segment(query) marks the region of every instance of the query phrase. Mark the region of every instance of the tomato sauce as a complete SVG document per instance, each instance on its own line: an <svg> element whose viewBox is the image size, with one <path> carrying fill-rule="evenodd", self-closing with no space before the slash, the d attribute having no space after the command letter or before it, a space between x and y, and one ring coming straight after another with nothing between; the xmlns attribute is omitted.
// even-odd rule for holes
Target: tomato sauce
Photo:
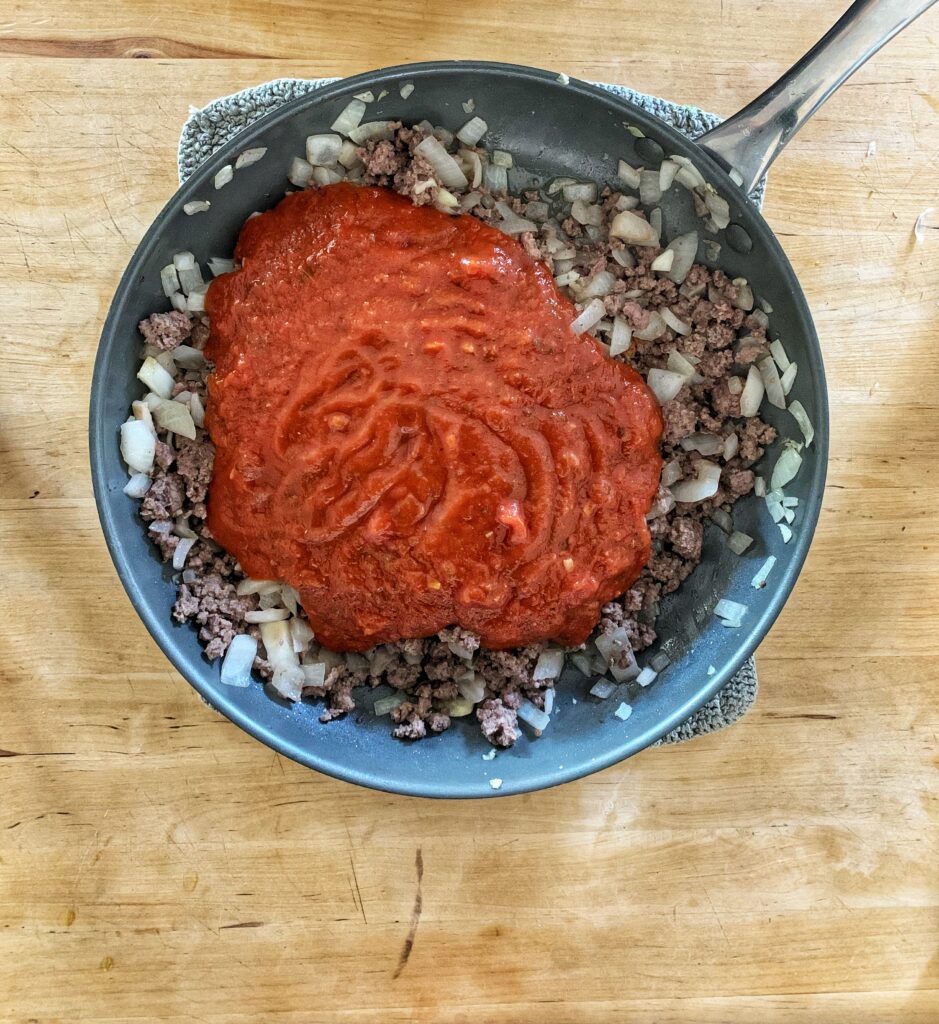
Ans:
<svg viewBox="0 0 939 1024"><path fill-rule="evenodd" d="M569 331L577 309L557 291L548 269L530 257L519 242L469 216L452 217L386 190L342 184L291 194L274 209L245 223L235 251L242 268L214 280L206 296L212 331L206 352L217 366L209 384L208 429L217 450L207 518L214 536L252 577L286 580L297 589L318 641L333 650L364 650L377 643L428 636L454 623L477 632L487 648L506 648L548 639L571 645L584 641L598 620L600 606L630 587L651 554L645 517L658 487L662 423L657 403L635 371L608 358L592 338Z"/></svg>

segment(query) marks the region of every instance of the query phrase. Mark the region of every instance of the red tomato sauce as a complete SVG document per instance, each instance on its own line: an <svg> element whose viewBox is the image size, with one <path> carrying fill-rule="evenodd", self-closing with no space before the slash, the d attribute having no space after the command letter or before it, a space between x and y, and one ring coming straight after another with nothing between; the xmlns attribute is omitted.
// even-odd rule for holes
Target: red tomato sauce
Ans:
<svg viewBox="0 0 939 1024"><path fill-rule="evenodd" d="M487 648L507 648L547 639L570 645L582 642L597 622L601 605L628 589L651 554L646 517L659 480L661 419L656 400L633 370L608 358L593 339L568 329L578 312L557 290L548 269L530 257L519 243L470 216L452 217L384 189L341 184L289 195L274 209L245 223L235 253L242 267L213 281L206 298L212 331L206 352L217 366L209 384L208 429L217 450L207 518L213 534L251 577L281 579L296 587L318 641L333 650L364 650L377 643L428 636L454 623L478 633Z"/></svg>

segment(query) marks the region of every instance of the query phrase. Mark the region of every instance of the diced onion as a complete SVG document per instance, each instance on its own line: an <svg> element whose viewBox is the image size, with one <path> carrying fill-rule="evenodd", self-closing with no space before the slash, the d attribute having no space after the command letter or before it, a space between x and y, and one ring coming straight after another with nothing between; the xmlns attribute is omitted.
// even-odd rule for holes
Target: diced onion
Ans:
<svg viewBox="0 0 939 1024"><path fill-rule="evenodd" d="M221 665L220 682L224 685L244 688L250 685L252 666L257 655L258 643L255 638L247 634L238 634L232 640L226 652Z"/></svg>
<svg viewBox="0 0 939 1024"><path fill-rule="evenodd" d="M743 388L743 382L739 377L731 376L726 379L727 387L730 394L735 395L741 395Z"/></svg>
<svg viewBox="0 0 939 1024"><path fill-rule="evenodd" d="M676 397L685 383L685 378L680 374L667 370L651 368L647 376L647 385L653 392L661 405Z"/></svg>
<svg viewBox="0 0 939 1024"><path fill-rule="evenodd" d="M217 191L232 181L234 174L234 169L231 164L223 166L214 177L214 186Z"/></svg>
<svg viewBox="0 0 939 1024"><path fill-rule="evenodd" d="M187 556L192 547L197 541L192 538L184 538L179 540L173 552L172 565L173 569L180 572L184 567Z"/></svg>
<svg viewBox="0 0 939 1024"><path fill-rule="evenodd" d="M785 445L774 467L771 479L771 490L780 490L795 478L802 464L802 456L791 442Z"/></svg>
<svg viewBox="0 0 939 1024"><path fill-rule="evenodd" d="M192 416L189 409L180 402L169 400L163 400L153 411L154 420L161 429L170 431L181 435L191 440L195 440L196 432Z"/></svg>
<svg viewBox="0 0 939 1024"><path fill-rule="evenodd" d="M585 281L579 293L580 299L602 298L609 294L612 290L615 284L615 279L612 274L607 271L601 271Z"/></svg>
<svg viewBox="0 0 939 1024"><path fill-rule="evenodd" d="M503 202L497 202L494 207L503 219L496 226L506 234L514 235L537 230L537 226L531 221L521 218L513 211L509 205Z"/></svg>
<svg viewBox="0 0 939 1024"><path fill-rule="evenodd" d="M571 331L577 335L589 330L603 318L605 314L605 309L604 304L598 297L590 301L571 324Z"/></svg>
<svg viewBox="0 0 939 1024"><path fill-rule="evenodd" d="M697 232L693 231L678 236L669 243L666 250L674 253L674 258L666 276L675 283L681 285L684 281L696 258L699 239Z"/></svg>
<svg viewBox="0 0 939 1024"><path fill-rule="evenodd" d="M456 161L438 140L432 136L427 136L415 149L415 153L424 158L429 162L441 183L448 188L465 188L469 182Z"/></svg>
<svg viewBox="0 0 939 1024"><path fill-rule="evenodd" d="M305 160L299 157L294 157L288 170L288 180L293 184L301 188L305 187L309 182L312 176L313 169L312 165Z"/></svg>
<svg viewBox="0 0 939 1024"><path fill-rule="evenodd" d="M298 654L303 654L308 648L311 642L314 638L314 633L308 622L299 616L295 616L289 620L289 625L294 651Z"/></svg>
<svg viewBox="0 0 939 1024"><path fill-rule="evenodd" d="M623 721L628 720L632 713L632 707L625 703L621 703L614 712L614 716Z"/></svg>
<svg viewBox="0 0 939 1024"><path fill-rule="evenodd" d="M192 312L199 312L205 309L204 301L208 286L203 284L195 288L191 289L186 298L186 310Z"/></svg>
<svg viewBox="0 0 939 1024"><path fill-rule="evenodd" d="M681 336L686 336L690 334L692 329L690 324L686 323L676 316L667 306L663 306L659 312L668 327Z"/></svg>
<svg viewBox="0 0 939 1024"><path fill-rule="evenodd" d="M317 185L321 187L337 183L343 179L343 175L335 170L334 167L329 167L317 165L313 169L311 180Z"/></svg>
<svg viewBox="0 0 939 1024"><path fill-rule="evenodd" d="M195 264L191 267L177 268L179 281L182 292L188 296L193 290L200 288L205 284L199 264Z"/></svg>
<svg viewBox="0 0 939 1024"><path fill-rule="evenodd" d="M594 203L597 197L597 187L595 183L580 183L574 182L569 184L565 184L561 190L564 200L571 203L580 200L586 203Z"/></svg>
<svg viewBox="0 0 939 1024"><path fill-rule="evenodd" d="M671 160L663 160L659 169L659 187L661 192L667 191L673 184L677 173L679 169L679 164Z"/></svg>
<svg viewBox="0 0 939 1024"><path fill-rule="evenodd" d="M204 407L198 394L194 392L190 400L189 407L190 412L194 425L198 428L204 427L205 413Z"/></svg>
<svg viewBox="0 0 939 1024"><path fill-rule="evenodd" d="M319 134L306 137L306 159L313 167L334 165L337 161L343 145L343 140L339 134Z"/></svg>
<svg viewBox="0 0 939 1024"><path fill-rule="evenodd" d="M622 239L631 244L643 246L657 245L658 239L658 234L649 222L631 211L621 211L614 217L609 230L611 236Z"/></svg>
<svg viewBox="0 0 939 1024"><path fill-rule="evenodd" d="M561 673L564 663L564 651L559 649L548 649L541 653L535 665L532 677L533 681L538 681L557 678Z"/></svg>
<svg viewBox="0 0 939 1024"><path fill-rule="evenodd" d="M801 403L797 399L789 404L788 410L796 420L800 428L805 439L806 447L810 446L815 435L814 429L813 425Z"/></svg>
<svg viewBox="0 0 939 1024"><path fill-rule="evenodd" d="M660 314L656 311L651 311L649 320L645 328L634 330L634 337L640 340L647 341L655 340L661 336L667 328L664 320Z"/></svg>
<svg viewBox="0 0 939 1024"><path fill-rule="evenodd" d="M514 162L512 154L508 152L500 150L493 150L491 158L492 162L494 165L506 168L511 168Z"/></svg>
<svg viewBox="0 0 939 1024"><path fill-rule="evenodd" d="M236 587L236 594L239 596L270 594L280 590L281 585L278 581L270 580L257 580L246 577L239 582Z"/></svg>
<svg viewBox="0 0 939 1024"><path fill-rule="evenodd" d="M140 472L132 474L122 492L129 497L137 499L141 498L147 493L152 483L152 479L145 473Z"/></svg>
<svg viewBox="0 0 939 1024"><path fill-rule="evenodd" d="M695 366L681 353L676 348L670 351L667 363L667 369L673 372L681 374L687 381L692 382L697 373Z"/></svg>
<svg viewBox="0 0 939 1024"><path fill-rule="evenodd" d="M508 188L507 168L497 166L491 163L486 163L483 168L483 183L492 193L500 193L507 192Z"/></svg>
<svg viewBox="0 0 939 1024"><path fill-rule="evenodd" d="M785 395L789 394L795 381L798 367L798 363L792 362L782 375L781 380L782 389Z"/></svg>
<svg viewBox="0 0 939 1024"><path fill-rule="evenodd" d="M776 557L771 555L765 561L751 582L751 586L756 589L762 589L766 584L768 578L777 561Z"/></svg>
<svg viewBox="0 0 939 1024"><path fill-rule="evenodd" d="M629 188L638 189L640 185L640 171L634 168L621 159L618 164L618 176Z"/></svg>
<svg viewBox="0 0 939 1024"><path fill-rule="evenodd" d="M737 453L739 446L739 439L737 433L731 433L725 438L722 456L725 462L729 462Z"/></svg>
<svg viewBox="0 0 939 1024"><path fill-rule="evenodd" d="M399 93L402 99L408 99L413 92L414 92L415 86L413 82L405 82L399 88Z"/></svg>
<svg viewBox="0 0 939 1024"><path fill-rule="evenodd" d="M658 673L649 666L644 667L636 678L636 683L643 688L648 687L657 677Z"/></svg>
<svg viewBox="0 0 939 1024"><path fill-rule="evenodd" d="M747 606L743 604L727 599L722 599L715 605L714 612L719 618L738 619L743 617L747 610Z"/></svg>
<svg viewBox="0 0 939 1024"><path fill-rule="evenodd" d="M782 535L784 543L788 543L792 540L793 533L789 526L785 523L778 523L777 525Z"/></svg>
<svg viewBox="0 0 939 1024"><path fill-rule="evenodd" d="M715 508L711 514L712 521L725 533L729 534L733 532L733 520L731 514L720 508Z"/></svg>
<svg viewBox="0 0 939 1024"><path fill-rule="evenodd" d="M675 256L674 251L669 249L665 249L654 259L650 265L650 270L657 272L666 273L671 270Z"/></svg>
<svg viewBox="0 0 939 1024"><path fill-rule="evenodd" d="M727 543L729 548L737 555L741 555L753 544L753 538L746 534L739 531L735 531L731 533Z"/></svg>
<svg viewBox="0 0 939 1024"><path fill-rule="evenodd" d="M162 398L167 399L171 396L174 384L173 376L152 357L147 356L137 374L137 378L143 382L150 390Z"/></svg>
<svg viewBox="0 0 939 1024"><path fill-rule="evenodd" d="M610 355L615 356L627 352L631 346L632 330L625 320L620 317L615 317L613 323L612 334L610 344Z"/></svg>
<svg viewBox="0 0 939 1024"><path fill-rule="evenodd" d="M559 177L549 183L545 190L546 194L550 196L560 192L566 185L576 184L575 179L567 177Z"/></svg>
<svg viewBox="0 0 939 1024"><path fill-rule="evenodd" d="M234 166L236 170L253 165L259 161L266 155L267 147L257 147L245 150L237 157Z"/></svg>
<svg viewBox="0 0 939 1024"><path fill-rule="evenodd" d="M327 665L323 660L318 660L308 664L302 664L301 667L304 677L304 687L319 687L325 685L325 679L328 669Z"/></svg>
<svg viewBox="0 0 939 1024"><path fill-rule="evenodd" d="M245 613L245 622L252 623L265 624L288 619L291 615L286 608L273 608L252 610Z"/></svg>
<svg viewBox="0 0 939 1024"><path fill-rule="evenodd" d="M660 482L663 487L669 487L681 479L682 472L678 459L674 459L664 465L661 473Z"/></svg>
<svg viewBox="0 0 939 1024"><path fill-rule="evenodd" d="M529 700L525 699L521 703L517 711L518 718L531 727L536 736L540 736L550 723L550 716L530 702Z"/></svg>
<svg viewBox="0 0 939 1024"><path fill-rule="evenodd" d="M671 492L676 501L683 503L696 503L714 496L718 491L721 471L720 466L703 459L694 463L695 478L683 480L671 487Z"/></svg>
<svg viewBox="0 0 939 1024"><path fill-rule="evenodd" d="M662 197L662 189L660 186L660 176L659 172L651 170L642 170L640 173L640 182L639 187L640 201L643 205L650 206L659 202Z"/></svg>
<svg viewBox="0 0 939 1024"><path fill-rule="evenodd" d="M724 229L730 224L730 216L729 205L726 200L710 190L706 190L704 194L704 200L708 210L714 223L718 229ZM752 308L752 296L749 308Z"/></svg>
<svg viewBox="0 0 939 1024"><path fill-rule="evenodd" d="M780 340L776 339L769 344L770 351L777 365L780 372L785 372L790 365L790 361Z"/></svg>
<svg viewBox="0 0 939 1024"><path fill-rule="evenodd" d="M749 417L754 416L758 413L765 391L765 387L762 375L755 365L750 364L745 385L740 397L740 410L741 416Z"/></svg>
<svg viewBox="0 0 939 1024"><path fill-rule="evenodd" d="M161 283L165 296L168 298L179 290L179 281L177 271L175 265L169 264L161 270L160 274L161 278Z"/></svg>
<svg viewBox="0 0 939 1024"><path fill-rule="evenodd" d="M186 215L191 216L198 213L205 212L210 208L211 204L209 200L197 200L184 203L183 210Z"/></svg>
<svg viewBox="0 0 939 1024"><path fill-rule="evenodd" d="M680 442L682 448L687 451L697 450L704 455L715 455L723 451L724 441L720 435L709 433L697 432L682 438Z"/></svg>
<svg viewBox="0 0 939 1024"><path fill-rule="evenodd" d="M362 100L353 98L340 113L330 127L332 132L347 135L359 126L366 110L366 103Z"/></svg>
<svg viewBox="0 0 939 1024"><path fill-rule="evenodd" d="M187 307L186 296L180 292L176 292L169 298L174 309L180 312L187 312Z"/></svg>
<svg viewBox="0 0 939 1024"><path fill-rule="evenodd" d="M770 403L780 409L785 409L786 405L784 392L776 365L772 358L768 357L758 362L758 368L763 380L766 392L766 396Z"/></svg>
<svg viewBox="0 0 939 1024"><path fill-rule="evenodd" d="M703 177L689 158L675 154L671 154L670 159L679 164L682 169L686 172L687 179L691 181L690 188L704 188L706 183Z"/></svg>
<svg viewBox="0 0 939 1024"><path fill-rule="evenodd" d="M394 134L389 121L373 121L361 124L348 133L350 139L359 146L372 139L383 140L390 140Z"/></svg>
<svg viewBox="0 0 939 1024"><path fill-rule="evenodd" d="M737 308L746 311L752 310L754 305L754 299L751 287L745 278L735 278L732 282L736 288L737 294L732 304Z"/></svg>
<svg viewBox="0 0 939 1024"><path fill-rule="evenodd" d="M606 699L616 690L617 684L609 680L604 679L600 679L593 685L589 691L590 694L602 700Z"/></svg>
<svg viewBox="0 0 939 1024"><path fill-rule="evenodd" d="M486 132L489 129L487 123L479 117L472 117L456 134L457 139L466 145L475 146Z"/></svg>
<svg viewBox="0 0 939 1024"><path fill-rule="evenodd" d="M208 260L208 265L211 273L216 277L224 273L229 273L234 271L235 267L235 263L233 259L226 259L217 257L213 257Z"/></svg>
<svg viewBox="0 0 939 1024"><path fill-rule="evenodd" d="M757 475L754 479L754 494L758 497L765 497L766 493L766 488L765 479L761 476Z"/></svg>

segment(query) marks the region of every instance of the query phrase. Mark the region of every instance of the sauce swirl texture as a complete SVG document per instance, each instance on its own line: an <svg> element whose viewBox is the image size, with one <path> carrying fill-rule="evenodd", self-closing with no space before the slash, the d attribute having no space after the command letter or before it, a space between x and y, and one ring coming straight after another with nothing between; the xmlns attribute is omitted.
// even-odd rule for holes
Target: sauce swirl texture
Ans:
<svg viewBox="0 0 939 1024"><path fill-rule="evenodd" d="M479 633L484 647L507 648L547 639L577 645L590 634L603 604L630 587L650 555L645 517L658 486L661 419L657 403L636 372L608 358L591 337L569 331L577 310L557 289L549 272L515 240L469 216L452 217L384 189L339 184L289 195L274 209L245 223L235 253L242 267L213 281L205 302L212 321L207 353L217 366L210 380L207 426L217 451L208 505L210 531L252 577L282 579L296 587L318 641L333 650L363 650L381 642L431 635L454 623Z"/></svg>

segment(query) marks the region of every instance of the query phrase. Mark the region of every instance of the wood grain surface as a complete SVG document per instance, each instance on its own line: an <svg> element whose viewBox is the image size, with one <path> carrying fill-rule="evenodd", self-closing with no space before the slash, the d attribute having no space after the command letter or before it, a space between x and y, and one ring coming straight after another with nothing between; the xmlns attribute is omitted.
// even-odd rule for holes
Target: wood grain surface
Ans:
<svg viewBox="0 0 939 1024"><path fill-rule="evenodd" d="M18 0L0 12L0 610L0 1019L25 1023L63 1021L267 1024L426 1022L934 1022L939 1020L939 854L937 665L939 661L939 231L916 245L911 230L920 210L939 203L939 11L896 40L823 109L773 171L766 211L804 284L822 339L832 395L832 461L821 526L800 585L759 653L761 696L755 711L733 730L672 749L654 750L584 781L542 794L485 802L442 804L369 793L320 777L273 754L203 706L150 640L119 585L102 541L92 500L85 440L88 390L96 341L113 289L134 246L175 186L175 146L188 106L275 76L345 74L408 60L458 56L517 61L620 82L728 114L761 89L824 31L844 5L827 0L624 3L536 0L530 4L261 0L172 7L158 1Z"/></svg>

